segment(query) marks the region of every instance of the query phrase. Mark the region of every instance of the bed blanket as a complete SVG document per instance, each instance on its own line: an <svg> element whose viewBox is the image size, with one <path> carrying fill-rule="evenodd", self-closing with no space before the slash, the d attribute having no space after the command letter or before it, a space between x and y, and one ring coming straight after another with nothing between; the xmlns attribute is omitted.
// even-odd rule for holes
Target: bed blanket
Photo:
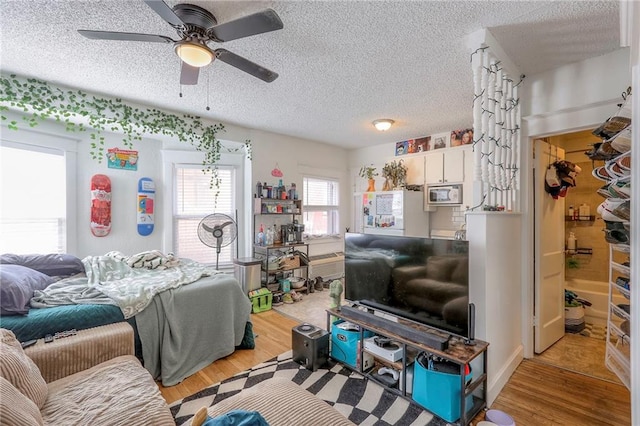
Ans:
<svg viewBox="0 0 640 426"><path fill-rule="evenodd" d="M157 379L161 380L164 386L172 386L216 360L231 354L242 341L245 331L246 323L250 320L251 304L234 277L226 273L210 277L206 277L192 284L163 292L153 299L147 308L136 316L145 368Z"/></svg>
<svg viewBox="0 0 640 426"><path fill-rule="evenodd" d="M102 256L88 256L82 260L85 270L86 276L75 276L52 284L42 291L35 291L30 305L35 308L40 308L70 304L114 304L120 307L126 320L139 313L148 306L155 295L166 290L176 288L186 284L192 283L204 276L209 276L221 273L213 267L186 259L181 259L178 265L161 269L134 268L128 265L127 260L107 255Z"/></svg>

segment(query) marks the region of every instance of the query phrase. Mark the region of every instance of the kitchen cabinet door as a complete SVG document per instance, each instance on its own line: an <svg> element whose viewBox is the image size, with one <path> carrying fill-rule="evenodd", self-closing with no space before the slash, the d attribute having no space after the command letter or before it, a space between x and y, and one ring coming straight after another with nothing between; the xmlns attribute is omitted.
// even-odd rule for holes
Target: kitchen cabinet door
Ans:
<svg viewBox="0 0 640 426"><path fill-rule="evenodd" d="M454 149L443 154L443 180L445 183L464 182L464 150L460 149Z"/></svg>
<svg viewBox="0 0 640 426"><path fill-rule="evenodd" d="M425 184L452 183L460 183L464 181L464 149L455 149L440 153L430 153L425 156Z"/></svg>
<svg viewBox="0 0 640 426"><path fill-rule="evenodd" d="M443 153L430 153L425 156L425 184L434 184L443 183L444 175L444 166Z"/></svg>
<svg viewBox="0 0 640 426"><path fill-rule="evenodd" d="M407 172L406 183L410 185L423 185L425 182L424 178L425 168L425 155L414 155L404 158L404 162L407 167Z"/></svg>

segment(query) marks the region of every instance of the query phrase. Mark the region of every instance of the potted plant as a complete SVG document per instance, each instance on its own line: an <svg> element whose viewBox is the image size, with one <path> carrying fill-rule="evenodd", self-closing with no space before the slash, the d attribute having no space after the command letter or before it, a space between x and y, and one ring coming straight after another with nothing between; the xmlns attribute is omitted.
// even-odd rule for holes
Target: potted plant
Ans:
<svg viewBox="0 0 640 426"><path fill-rule="evenodd" d="M382 190L387 190L398 189L405 185L406 181L407 171L407 167L403 164L403 160L395 161L385 164L382 170L382 174L385 179L385 188Z"/></svg>
<svg viewBox="0 0 640 426"><path fill-rule="evenodd" d="M375 176L379 176L376 169L372 164L369 166L362 166L359 172L359 176L368 180L368 185L367 192L371 192L375 191Z"/></svg>

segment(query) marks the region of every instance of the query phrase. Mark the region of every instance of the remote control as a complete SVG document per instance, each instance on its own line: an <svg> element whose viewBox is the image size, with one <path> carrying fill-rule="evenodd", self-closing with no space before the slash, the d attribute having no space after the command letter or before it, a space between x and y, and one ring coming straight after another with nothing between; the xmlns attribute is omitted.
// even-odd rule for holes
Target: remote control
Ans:
<svg viewBox="0 0 640 426"><path fill-rule="evenodd" d="M37 339L32 339L34 340L24 341L26 342L21 342L21 345L23 349L27 348L33 345L37 342Z"/></svg>
<svg viewBox="0 0 640 426"><path fill-rule="evenodd" d="M45 343L49 343L53 342L54 338L53 335L49 334L47 334L46 336L45 334L44 341Z"/></svg>

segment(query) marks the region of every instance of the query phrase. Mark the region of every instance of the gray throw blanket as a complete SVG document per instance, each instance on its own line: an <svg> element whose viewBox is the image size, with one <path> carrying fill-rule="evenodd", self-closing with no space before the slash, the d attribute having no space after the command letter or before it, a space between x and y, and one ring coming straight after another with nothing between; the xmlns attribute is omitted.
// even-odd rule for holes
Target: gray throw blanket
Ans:
<svg viewBox="0 0 640 426"><path fill-rule="evenodd" d="M164 386L171 386L180 382L185 378L213 362L234 352L236 346L241 343L246 325L250 318L251 304L234 277L225 273L209 277L203 278L189 285L165 291L154 297L149 306L136 316L138 330L141 342L145 368L157 379L161 380Z"/></svg>

